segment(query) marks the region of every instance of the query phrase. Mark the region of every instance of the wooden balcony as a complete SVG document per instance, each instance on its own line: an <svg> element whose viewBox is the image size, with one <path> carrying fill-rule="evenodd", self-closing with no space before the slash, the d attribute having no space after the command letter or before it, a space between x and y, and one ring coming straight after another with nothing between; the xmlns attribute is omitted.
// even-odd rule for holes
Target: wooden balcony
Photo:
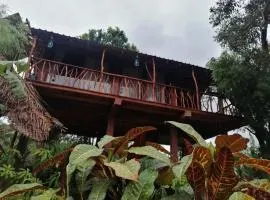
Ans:
<svg viewBox="0 0 270 200"><path fill-rule="evenodd" d="M150 140L165 144L169 144L170 136L166 134L167 130L162 123L167 120L173 120L191 124L206 138L240 127L242 125L241 118L238 117L236 109L232 106L229 100L220 97L215 93L203 93L162 84L154 84L153 82L125 76L103 72L62 63L33 57L31 60L31 66L29 71L26 75L26 79L31 82L37 89L41 96L48 106L49 112L63 123L72 133L100 138L106 133L108 134L121 135L129 129L136 126L151 125L158 127L160 131L158 135L152 135Z"/></svg>
<svg viewBox="0 0 270 200"><path fill-rule="evenodd" d="M37 58L32 58L32 63L30 71L26 76L29 80L45 83L49 85L60 85L69 88L94 92L94 93L106 95L123 99L127 99L156 104L167 107L166 106L196 111L222 114L223 115L236 116L237 112L228 99L220 98L218 94L214 93L202 93L172 86L161 84L155 84L152 82L135 78L120 75L97 71L88 68L84 68L63 63Z"/></svg>

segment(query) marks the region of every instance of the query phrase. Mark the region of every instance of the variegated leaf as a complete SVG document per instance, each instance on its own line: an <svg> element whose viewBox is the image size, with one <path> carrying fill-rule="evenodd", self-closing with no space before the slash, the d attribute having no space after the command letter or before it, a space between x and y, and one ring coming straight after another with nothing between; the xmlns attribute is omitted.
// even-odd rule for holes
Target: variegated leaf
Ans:
<svg viewBox="0 0 270 200"><path fill-rule="evenodd" d="M136 181L138 180L138 175L140 167L140 163L134 159L128 161L124 163L113 162L105 163L103 164L111 168L115 171L115 175L124 179L126 179Z"/></svg>
<svg viewBox="0 0 270 200"><path fill-rule="evenodd" d="M255 200L253 197L246 194L242 192L235 192L230 196L229 200Z"/></svg>
<svg viewBox="0 0 270 200"><path fill-rule="evenodd" d="M138 182L129 182L126 188L125 189L122 197L121 200L149 200L153 193L155 188L154 183L158 175L158 173L156 170L150 169L145 169L145 170L141 172L139 178Z"/></svg>
<svg viewBox="0 0 270 200"><path fill-rule="evenodd" d="M106 145L110 143L114 140L118 138L109 135L105 135L105 136L101 138L97 145L98 145L99 148L102 148Z"/></svg>
<svg viewBox="0 0 270 200"><path fill-rule="evenodd" d="M186 156L185 156L181 159L180 164L178 164L174 166L173 167L172 169L174 174L176 177L181 179L182 176L184 176L189 166L191 165L192 161L192 155L188 155Z"/></svg>
<svg viewBox="0 0 270 200"><path fill-rule="evenodd" d="M232 192L232 188L237 184L238 180L238 179L234 171L234 159L232 153L229 148L225 147L224 147L218 152L216 161L213 165L213 170L212 168L211 173L207 183L208 189L208 195L211 200L222 200L226 199L230 196Z"/></svg>
<svg viewBox="0 0 270 200"><path fill-rule="evenodd" d="M202 137L193 127L187 124L177 122L173 121L169 121L165 122L168 123L180 129L186 133L196 141L199 145L207 148L207 144L205 140Z"/></svg>
<svg viewBox="0 0 270 200"><path fill-rule="evenodd" d="M139 127L130 129L124 137L122 137L118 144L115 148L115 153L119 153L123 152L126 148L129 142L133 140L139 136L147 132L156 130L156 128L151 126L147 126L143 127Z"/></svg>
<svg viewBox="0 0 270 200"><path fill-rule="evenodd" d="M217 153L221 148L226 147L230 149L232 153L238 152L243 150L247 148L247 144L249 141L249 140L245 138L238 134L235 134L231 135L221 135L217 136L215 141L216 145L216 147Z"/></svg>
<svg viewBox="0 0 270 200"><path fill-rule="evenodd" d="M1 200L6 199L9 197L12 197L17 195L24 194L26 192L37 190L45 189L46 188L42 185L37 183L32 183L28 184L16 184L11 186L1 193L0 194L0 198Z"/></svg>
<svg viewBox="0 0 270 200"><path fill-rule="evenodd" d="M129 153L133 153L134 154L147 156L160 160L164 162L168 165L172 165L171 164L170 160L167 154L162 153L153 147L151 146L144 146L142 147L133 147L128 150Z"/></svg>
<svg viewBox="0 0 270 200"><path fill-rule="evenodd" d="M236 162L236 166L243 165L248 167L253 168L264 171L265 172L270 175L270 160L262 159L251 158L243 154L238 153L233 155L239 159Z"/></svg>
<svg viewBox="0 0 270 200"><path fill-rule="evenodd" d="M235 188L233 189L236 191L247 191L245 192L256 199L270 199L270 180L266 179L257 179L247 182L239 182Z"/></svg>
<svg viewBox="0 0 270 200"><path fill-rule="evenodd" d="M199 146L195 148L193 152L193 161L200 163L201 166L203 167L205 174L208 174L209 169L211 164L212 164L212 157L211 153L209 149L204 147Z"/></svg>
<svg viewBox="0 0 270 200"><path fill-rule="evenodd" d="M145 144L147 146L151 146L162 152L167 154L170 155L170 152L167 150L161 145L157 143L147 141Z"/></svg>
<svg viewBox="0 0 270 200"><path fill-rule="evenodd" d="M205 172L202 166L198 162L194 161L193 161L187 170L186 175L189 183L193 189L195 197L196 200L200 200L205 194L206 189L205 186Z"/></svg>

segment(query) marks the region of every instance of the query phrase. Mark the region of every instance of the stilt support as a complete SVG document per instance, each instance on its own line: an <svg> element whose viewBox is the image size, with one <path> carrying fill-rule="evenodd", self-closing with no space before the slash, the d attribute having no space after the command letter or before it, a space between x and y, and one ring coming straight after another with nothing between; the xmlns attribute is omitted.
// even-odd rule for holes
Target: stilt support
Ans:
<svg viewBox="0 0 270 200"><path fill-rule="evenodd" d="M178 144L177 129L173 127L170 127L170 145L171 161L173 162L177 162L178 160Z"/></svg>

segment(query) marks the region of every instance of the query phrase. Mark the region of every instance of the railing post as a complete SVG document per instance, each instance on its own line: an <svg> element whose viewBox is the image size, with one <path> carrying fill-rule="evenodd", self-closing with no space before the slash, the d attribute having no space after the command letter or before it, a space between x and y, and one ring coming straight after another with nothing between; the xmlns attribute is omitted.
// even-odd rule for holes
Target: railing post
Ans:
<svg viewBox="0 0 270 200"><path fill-rule="evenodd" d="M172 105L174 106L178 106L177 97L177 92L175 86L172 90Z"/></svg>
<svg viewBox="0 0 270 200"><path fill-rule="evenodd" d="M199 89L198 86L197 81L194 70L192 68L192 75L195 86L196 92L196 105L198 110L201 110L200 99Z"/></svg>
<svg viewBox="0 0 270 200"><path fill-rule="evenodd" d="M155 103L156 99L156 87L155 89L156 83L156 67L154 58L152 59L153 69L153 77L152 75L153 79L152 92L152 98Z"/></svg>

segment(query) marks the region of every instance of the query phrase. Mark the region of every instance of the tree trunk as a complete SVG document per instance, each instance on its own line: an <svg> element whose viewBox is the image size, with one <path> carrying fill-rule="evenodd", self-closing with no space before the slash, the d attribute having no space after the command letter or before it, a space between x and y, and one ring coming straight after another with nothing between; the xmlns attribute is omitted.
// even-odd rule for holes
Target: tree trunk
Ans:
<svg viewBox="0 0 270 200"><path fill-rule="evenodd" d="M16 155L15 162L15 166L17 169L22 168L23 168L24 160L27 149L29 139L25 136L21 134L19 138L19 139L18 143L16 147L17 149L21 154L22 158L20 158L17 156Z"/></svg>
<svg viewBox="0 0 270 200"><path fill-rule="evenodd" d="M261 30L261 41L262 49L268 52L268 47L267 32L269 20L270 10L270 2L267 0L265 6L264 10L263 11L263 20Z"/></svg>

